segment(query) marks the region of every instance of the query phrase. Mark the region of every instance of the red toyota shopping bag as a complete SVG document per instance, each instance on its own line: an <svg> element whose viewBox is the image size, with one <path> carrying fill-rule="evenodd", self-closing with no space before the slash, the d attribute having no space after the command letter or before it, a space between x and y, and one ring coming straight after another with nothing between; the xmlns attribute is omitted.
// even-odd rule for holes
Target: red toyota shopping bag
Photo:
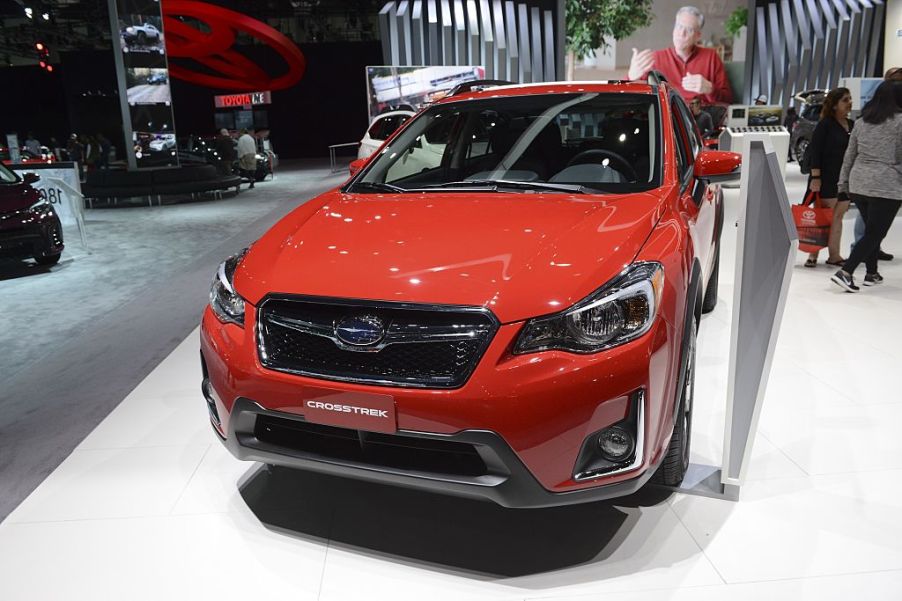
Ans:
<svg viewBox="0 0 902 601"><path fill-rule="evenodd" d="M798 232L799 242L799 250L805 252L815 252L827 246L833 218L833 209L823 206L819 193L808 190L802 204L792 206L793 219Z"/></svg>

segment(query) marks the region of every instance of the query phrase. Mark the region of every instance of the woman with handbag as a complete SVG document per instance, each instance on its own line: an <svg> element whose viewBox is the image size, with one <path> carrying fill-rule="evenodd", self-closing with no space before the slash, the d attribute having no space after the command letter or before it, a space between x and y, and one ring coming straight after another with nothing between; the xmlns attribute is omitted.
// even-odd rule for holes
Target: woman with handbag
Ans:
<svg viewBox="0 0 902 601"><path fill-rule="evenodd" d="M821 111L820 120L814 129L809 147L806 152L810 153L810 174L808 184L808 189L819 194L823 206L833 209L833 218L828 245L829 256L825 262L829 265L841 266L844 260L840 254L840 245L842 233L842 219L849 206L849 199L838 199L837 183L850 136L854 123L848 116L852 108L851 95L849 89L840 87L830 91L826 97ZM811 252L805 263L805 267L816 267L818 258L818 252Z"/></svg>
<svg viewBox="0 0 902 601"><path fill-rule="evenodd" d="M830 279L849 293L860 290L853 280L854 271L863 261L866 265L865 287L882 283L883 279L877 270L879 249L902 203L902 113L902 81L884 81L876 90L873 97L862 109L860 122L851 135L838 182L839 197L850 196L856 203L865 223L865 233L841 268Z"/></svg>

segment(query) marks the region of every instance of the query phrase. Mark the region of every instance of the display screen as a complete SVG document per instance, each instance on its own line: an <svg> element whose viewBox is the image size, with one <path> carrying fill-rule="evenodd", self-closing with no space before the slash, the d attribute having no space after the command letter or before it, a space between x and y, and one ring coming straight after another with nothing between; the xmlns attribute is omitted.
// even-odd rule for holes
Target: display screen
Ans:
<svg viewBox="0 0 902 601"><path fill-rule="evenodd" d="M132 123L132 143L131 150L134 154L139 167L147 167L173 165L177 164L176 138L172 117L172 113L168 105L137 105L130 108Z"/></svg>
<svg viewBox="0 0 902 601"><path fill-rule="evenodd" d="M175 144L174 119L162 16L159 0L116 0L118 31L118 44L113 43L122 60L126 97L132 135L131 144L128 149L139 168L178 165L178 159Z"/></svg>
<svg viewBox="0 0 902 601"><path fill-rule="evenodd" d="M748 108L748 126L779 126L782 121L782 109L778 106L753 106Z"/></svg>

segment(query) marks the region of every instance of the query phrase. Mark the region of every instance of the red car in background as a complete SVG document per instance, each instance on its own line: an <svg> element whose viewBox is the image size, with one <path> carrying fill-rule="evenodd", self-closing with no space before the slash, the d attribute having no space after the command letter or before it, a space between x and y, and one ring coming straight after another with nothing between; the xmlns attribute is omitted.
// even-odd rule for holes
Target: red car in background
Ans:
<svg viewBox="0 0 902 601"><path fill-rule="evenodd" d="M3 165L0 165L0 258L26 259L31 258L40 265L48 266L56 264L60 259L64 247L62 223L52 206L31 184L38 180L37 176L30 173L25 175L24 179Z"/></svg>
<svg viewBox="0 0 902 601"><path fill-rule="evenodd" d="M224 261L215 277L201 329L202 385L215 431L236 458L494 501L507 507L540 507L591 501L633 493L652 478L671 486L680 484L688 464L692 417L696 334L701 314L716 305L723 210L719 182L739 178L740 155L705 150L688 107L667 84L570 82L473 89L441 100L407 123L344 186L299 206L248 249Z"/></svg>
<svg viewBox="0 0 902 601"><path fill-rule="evenodd" d="M20 151L20 158L18 162L13 162L8 147L4 147L0 146L0 162L7 165L18 164L52 163L56 161L55 157L48 147L42 146L40 155L36 155L23 147Z"/></svg>

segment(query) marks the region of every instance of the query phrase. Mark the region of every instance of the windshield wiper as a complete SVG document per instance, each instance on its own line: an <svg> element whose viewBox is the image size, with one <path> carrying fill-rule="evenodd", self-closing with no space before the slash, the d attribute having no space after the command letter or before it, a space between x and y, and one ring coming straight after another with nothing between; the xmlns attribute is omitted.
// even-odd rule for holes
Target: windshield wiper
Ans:
<svg viewBox="0 0 902 601"><path fill-rule="evenodd" d="M545 182L537 182L510 180L503 180L499 179L491 180L467 180L441 183L422 187L422 189L465 188L469 187L478 188L483 188L488 187L493 189L510 188L529 190L537 190L586 194L587 193L601 193L601 191L577 184L564 184Z"/></svg>
<svg viewBox="0 0 902 601"><path fill-rule="evenodd" d="M377 182L370 182L362 181L354 184L350 189L354 191L361 190L370 190L395 193L404 193L411 192L411 190L390 184Z"/></svg>

